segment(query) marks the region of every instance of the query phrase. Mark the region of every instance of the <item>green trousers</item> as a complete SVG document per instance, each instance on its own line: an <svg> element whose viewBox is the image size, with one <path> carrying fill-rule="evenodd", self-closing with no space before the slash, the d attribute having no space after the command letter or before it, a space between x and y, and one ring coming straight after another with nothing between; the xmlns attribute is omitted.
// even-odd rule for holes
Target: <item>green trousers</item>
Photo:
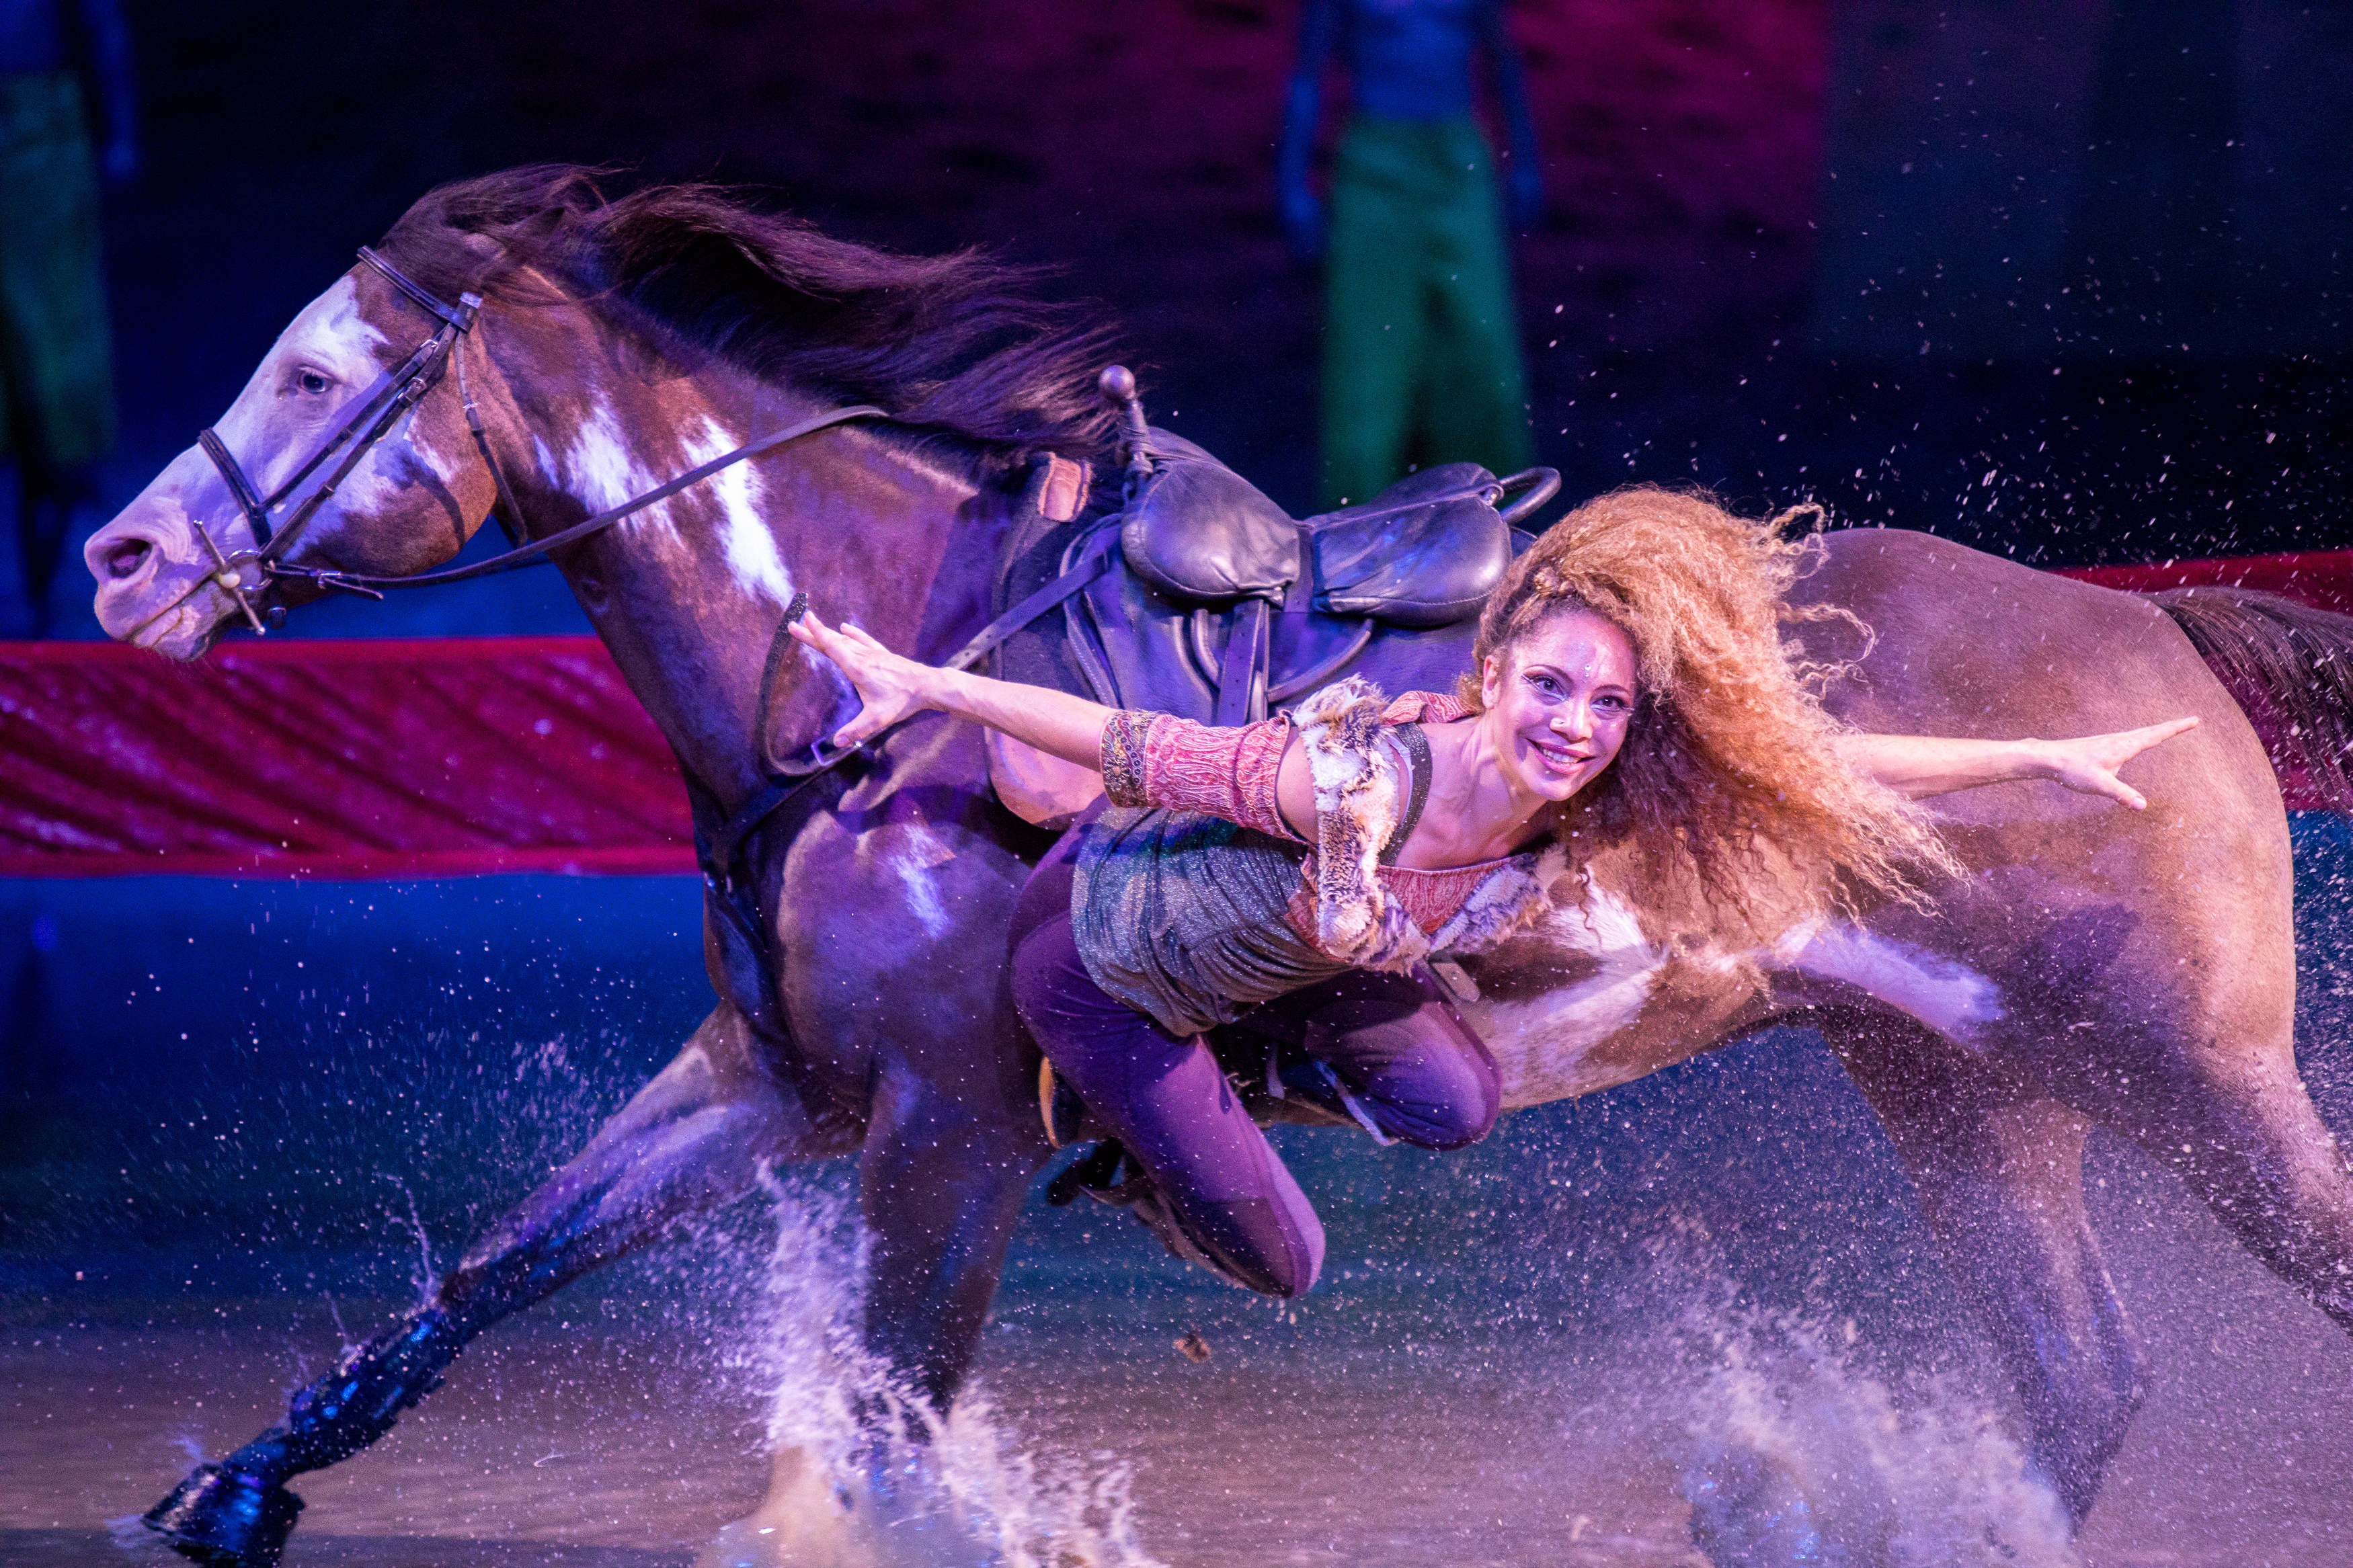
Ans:
<svg viewBox="0 0 2353 1568"><path fill-rule="evenodd" d="M1324 504L1364 500L1405 472L1407 466L1474 460L1503 475L1532 462L1525 386L1499 198L1485 139L1473 121L1408 121L1358 115L1349 125L1336 154L1330 196L1322 401Z"/></svg>
<svg viewBox="0 0 2353 1568"><path fill-rule="evenodd" d="M87 462L111 450L115 436L111 342L101 260L99 189L79 84L69 72L0 75L0 456L21 440L28 457L56 468Z"/></svg>

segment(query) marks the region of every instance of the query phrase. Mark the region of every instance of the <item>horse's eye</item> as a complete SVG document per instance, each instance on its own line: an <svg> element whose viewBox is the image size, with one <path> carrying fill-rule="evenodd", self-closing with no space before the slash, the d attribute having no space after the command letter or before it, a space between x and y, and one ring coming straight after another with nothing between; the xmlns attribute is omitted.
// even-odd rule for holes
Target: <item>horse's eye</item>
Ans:
<svg viewBox="0 0 2353 1568"><path fill-rule="evenodd" d="M329 390L332 384L328 377L314 370L305 369L298 374L298 385L303 393L313 395L322 395Z"/></svg>

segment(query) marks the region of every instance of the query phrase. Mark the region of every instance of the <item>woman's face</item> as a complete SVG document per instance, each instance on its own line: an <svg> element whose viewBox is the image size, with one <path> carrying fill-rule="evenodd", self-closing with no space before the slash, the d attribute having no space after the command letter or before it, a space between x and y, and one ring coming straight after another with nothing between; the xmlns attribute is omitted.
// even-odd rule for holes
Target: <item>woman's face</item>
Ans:
<svg viewBox="0 0 2353 1568"><path fill-rule="evenodd" d="M1482 695L1502 766L1518 787L1556 803L1568 800L1604 771L1623 745L1636 704L1636 662L1630 641L1620 628L1587 610L1571 609L1554 614L1482 666Z"/></svg>

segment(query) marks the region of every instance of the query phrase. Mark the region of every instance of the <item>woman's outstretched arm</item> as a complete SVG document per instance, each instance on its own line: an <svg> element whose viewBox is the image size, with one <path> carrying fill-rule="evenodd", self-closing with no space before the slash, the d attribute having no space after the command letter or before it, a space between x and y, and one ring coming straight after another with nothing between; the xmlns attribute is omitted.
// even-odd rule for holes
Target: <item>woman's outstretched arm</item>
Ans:
<svg viewBox="0 0 2353 1568"><path fill-rule="evenodd" d="M793 637L835 662L862 700L862 710L835 733L837 745L854 746L913 713L934 710L992 728L1039 750L1091 769L1099 766L1103 729L1116 710L1060 691L925 665L893 652L856 626L827 627L812 611L791 624Z"/></svg>
<svg viewBox="0 0 2353 1568"><path fill-rule="evenodd" d="M2125 731L2059 741L2035 740L1987 741L1879 734L1841 736L1834 744L1851 767L1913 800L1993 784L2029 780L2051 780L2078 792L2105 795L2134 809L2145 809L2147 799L2118 777L2117 769L2141 752L2196 726L2200 720L2191 716Z"/></svg>

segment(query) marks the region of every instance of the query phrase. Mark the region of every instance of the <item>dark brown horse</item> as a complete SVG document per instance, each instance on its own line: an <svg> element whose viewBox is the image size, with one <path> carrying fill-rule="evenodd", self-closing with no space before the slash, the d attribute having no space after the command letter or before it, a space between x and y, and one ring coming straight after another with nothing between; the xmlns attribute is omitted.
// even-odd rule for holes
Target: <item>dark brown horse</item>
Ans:
<svg viewBox="0 0 2353 1568"><path fill-rule="evenodd" d="M2084 1211L2079 1159L2091 1125L2108 1124L2182 1178L2252 1251L2330 1316L2353 1328L2353 1183L2294 1065L2289 840L2271 755L2183 627L2187 623L2338 800L2353 623L2219 591L2166 604L2054 578L1916 533L1834 533L1805 597L1849 607L1880 634L1860 666L1835 702L1861 728L1955 735L2094 732L2196 712L2203 727L2136 763L2146 814L2037 785L2000 785L1939 803L1970 877L1936 890L1936 906L1801 933L1765 959L1762 987L1649 941L1600 883L1592 915L1567 913L1464 971L1513 1107L1607 1089L1778 1021L1820 1028L1891 1130L1950 1267L2022 1396L2027 1448L2080 1520L2142 1395L2142 1365ZM770 219L707 192L661 188L607 205L575 171L524 170L437 191L386 236L383 254L430 300L487 301L285 554L286 565L374 574L417 574L450 558L499 500L492 454L526 531L543 537L754 438L847 403L879 404L896 422L842 425L739 465L558 554L577 597L679 755L705 835L765 785L764 759L801 751L846 717L847 694L822 667L765 660L795 592L920 658L940 659L988 618L990 574L1032 456L1100 457L1104 427L1089 374L1100 345L979 260L886 258ZM872 1257L867 1342L922 1398L944 1407L969 1367L1023 1194L1047 1156L1033 1092L1037 1058L1008 1005L1002 933L1017 887L1047 840L991 795L979 733L934 716L910 724L764 823L740 866L758 917L748 931L713 889L705 947L718 1004L671 1064L439 1282L432 1304L298 1397L285 1425L193 1479L153 1518L193 1554L260 1563L292 1522L284 1480L373 1441L477 1331L747 1187L766 1164L858 1152ZM266 496L446 323L380 269L356 267L294 320L217 430ZM218 464L192 447L88 545L101 620L112 635L191 659L245 616L219 563L257 543ZM864 1560L841 1487L780 1456L772 1547L797 1561ZM1464 631L1368 666L1393 684L1430 681ZM299 604L318 584L277 576L256 609Z"/></svg>

